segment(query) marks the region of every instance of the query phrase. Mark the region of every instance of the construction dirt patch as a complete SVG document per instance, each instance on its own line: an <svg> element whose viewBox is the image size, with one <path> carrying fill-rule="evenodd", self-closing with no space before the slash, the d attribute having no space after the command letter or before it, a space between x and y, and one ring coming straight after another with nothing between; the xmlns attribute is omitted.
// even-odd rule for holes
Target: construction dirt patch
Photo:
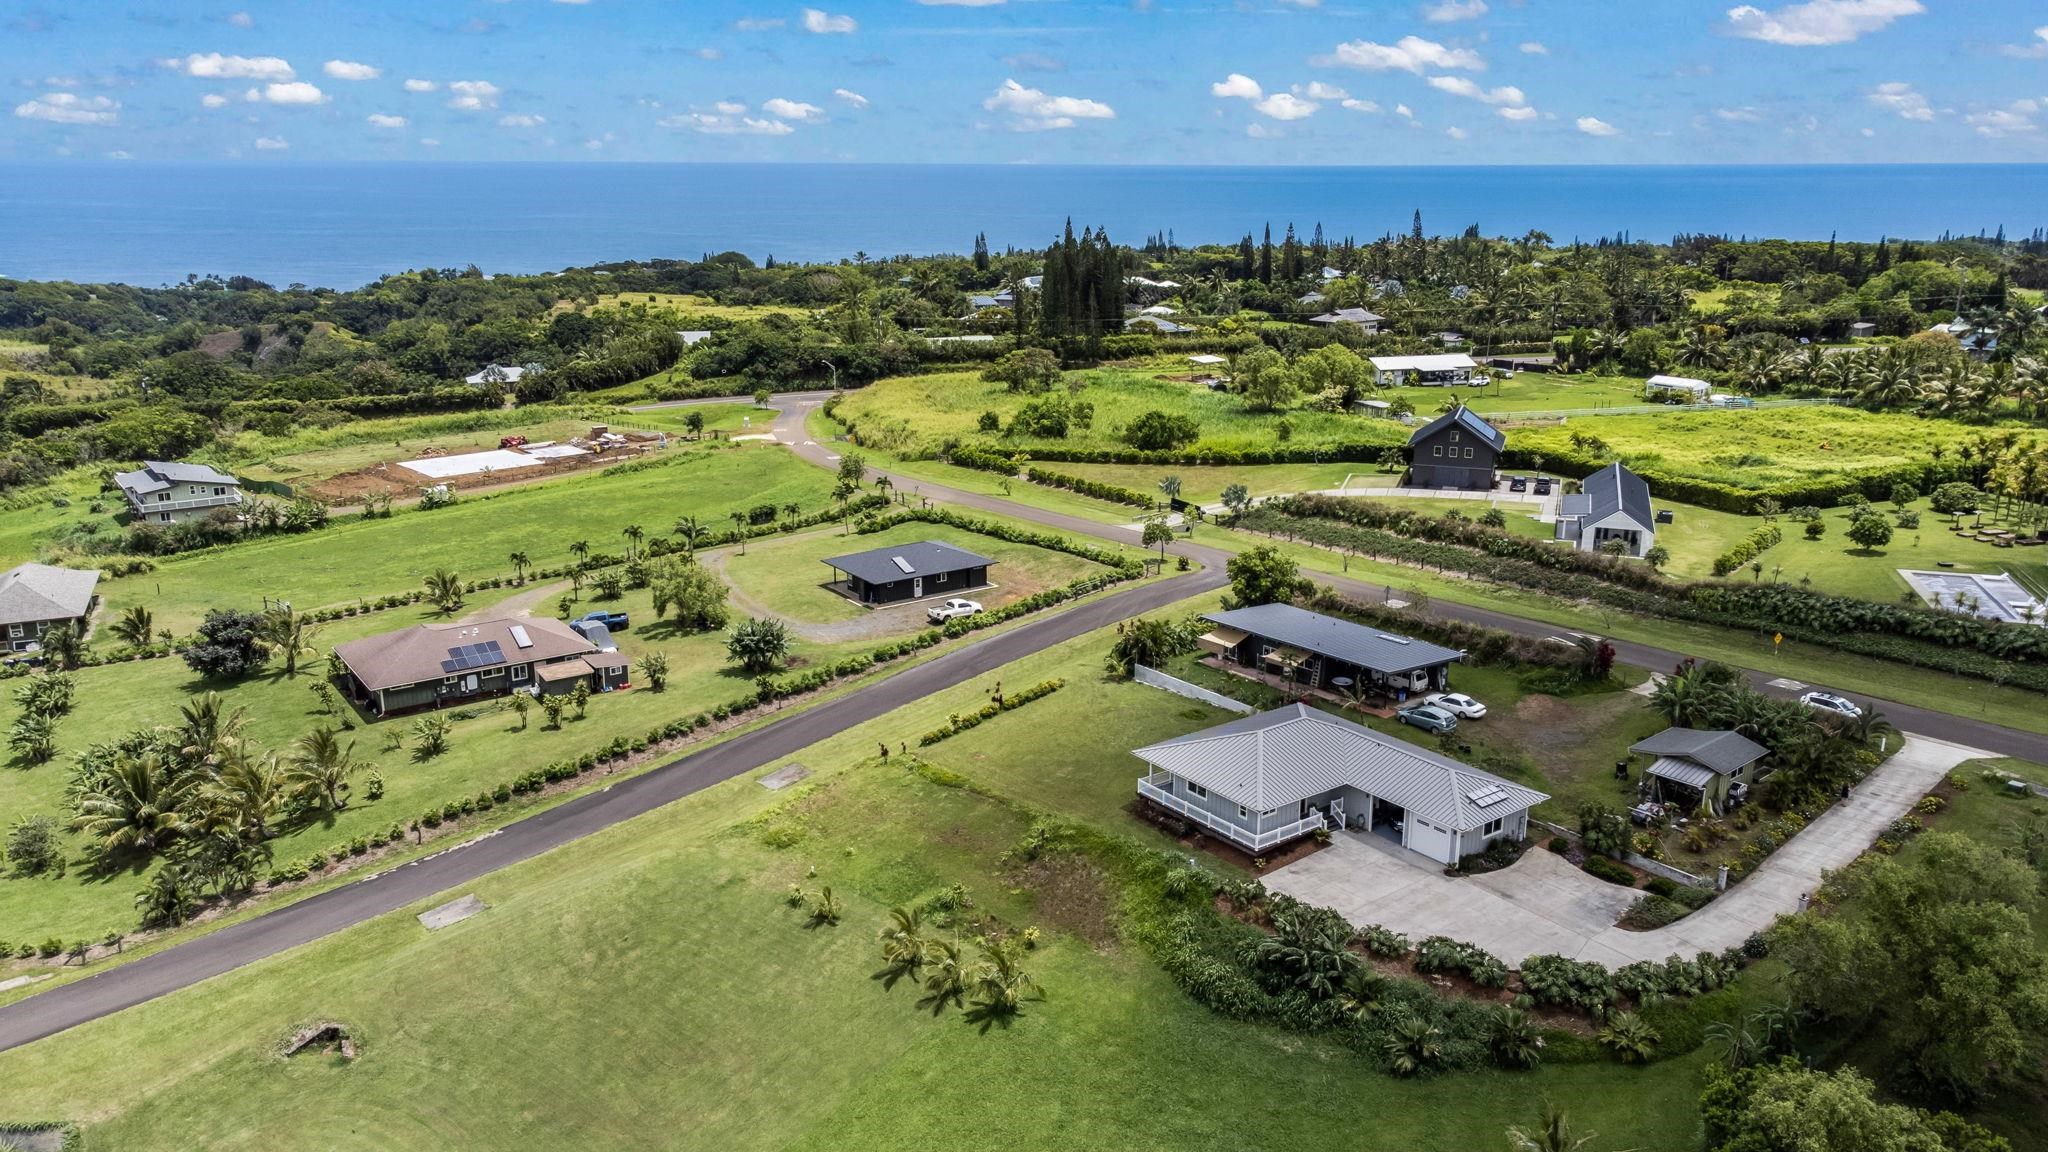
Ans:
<svg viewBox="0 0 2048 1152"><path fill-rule="evenodd" d="M1570 702L1555 696L1536 694L1526 696L1504 715L1498 713L1487 719L1489 737L1526 752L1545 778L1560 779L1571 777L1586 757L1586 748L1597 745L1626 714L1642 710L1643 698L1627 692L1615 692L1598 699Z"/></svg>
<svg viewBox="0 0 2048 1152"><path fill-rule="evenodd" d="M1032 892L1037 911L1058 928L1081 938L1100 951L1116 944L1113 901L1107 879L1095 865L1082 856L1069 854L1048 854L1022 865L1012 873L1013 883Z"/></svg>
<svg viewBox="0 0 2048 1152"><path fill-rule="evenodd" d="M375 496L401 500L419 497L427 487L444 486L456 490L471 490L529 482L632 460L659 449L665 438L657 434L627 432L615 434L620 440L604 442L579 438L566 442L584 451L574 455L525 454L529 463L515 469L503 468L438 477L430 476L405 466L408 462L478 452L474 445L446 446L429 445L424 449L413 449L398 457L311 484L299 491L331 507L351 507Z"/></svg>

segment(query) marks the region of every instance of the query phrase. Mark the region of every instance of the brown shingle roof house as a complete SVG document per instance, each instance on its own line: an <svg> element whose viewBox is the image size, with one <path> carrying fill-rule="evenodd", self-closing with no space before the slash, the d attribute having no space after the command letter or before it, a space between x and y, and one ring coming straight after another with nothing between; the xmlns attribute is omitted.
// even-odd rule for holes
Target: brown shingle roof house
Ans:
<svg viewBox="0 0 2048 1152"><path fill-rule="evenodd" d="M551 693L572 691L577 682L586 681L599 692L627 685L627 660L615 653L603 653L560 621L543 617L504 617L460 623L421 625L337 645L334 651L349 671L343 682L352 698L382 716L522 690Z"/></svg>

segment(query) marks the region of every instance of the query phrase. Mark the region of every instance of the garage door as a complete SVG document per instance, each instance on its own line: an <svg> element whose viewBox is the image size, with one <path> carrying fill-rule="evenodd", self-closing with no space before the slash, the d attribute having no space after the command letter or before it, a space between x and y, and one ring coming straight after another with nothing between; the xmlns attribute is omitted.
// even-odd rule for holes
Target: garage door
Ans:
<svg viewBox="0 0 2048 1152"><path fill-rule="evenodd" d="M1454 837L1451 831L1411 817L1407 822L1406 847L1444 864L1455 863L1453 852Z"/></svg>

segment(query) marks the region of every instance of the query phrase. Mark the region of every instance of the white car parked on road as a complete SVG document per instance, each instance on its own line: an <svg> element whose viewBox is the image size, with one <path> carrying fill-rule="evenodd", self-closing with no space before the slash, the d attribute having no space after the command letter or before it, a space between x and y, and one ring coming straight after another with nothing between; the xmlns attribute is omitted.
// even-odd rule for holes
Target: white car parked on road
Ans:
<svg viewBox="0 0 2048 1152"><path fill-rule="evenodd" d="M1488 712L1484 704L1469 696L1462 693L1436 693L1424 697L1424 703L1466 719L1482 719Z"/></svg>
<svg viewBox="0 0 2048 1152"><path fill-rule="evenodd" d="M934 624L942 624L953 619L974 615L982 611L982 605L978 602L966 599L954 598L932 607L927 611L928 620Z"/></svg>
<svg viewBox="0 0 2048 1152"><path fill-rule="evenodd" d="M1816 710L1833 714L1851 720L1859 719L1863 713L1863 709L1852 701L1844 697L1831 693L1815 691L1806 693L1798 699L1801 704Z"/></svg>

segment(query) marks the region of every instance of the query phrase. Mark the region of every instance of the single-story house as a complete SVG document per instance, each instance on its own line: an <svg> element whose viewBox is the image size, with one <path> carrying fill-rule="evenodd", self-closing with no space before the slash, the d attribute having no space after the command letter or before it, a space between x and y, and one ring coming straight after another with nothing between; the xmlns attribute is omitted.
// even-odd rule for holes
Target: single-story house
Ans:
<svg viewBox="0 0 2048 1152"><path fill-rule="evenodd" d="M1353 403L1353 408L1369 416L1380 418L1389 418L1392 414L1392 404L1386 401L1367 399L1361 399Z"/></svg>
<svg viewBox="0 0 2048 1152"><path fill-rule="evenodd" d="M1377 384L1381 387L1391 387L1406 384L1441 386L1457 386L1471 383L1473 370L1478 366L1470 356L1462 353L1441 353L1437 354L1377 356L1367 358L1375 371Z"/></svg>
<svg viewBox="0 0 2048 1152"><path fill-rule="evenodd" d="M336 645L334 651L347 670L341 684L350 697L381 717L518 691L540 694L568 693L580 682L599 692L628 686L628 659L615 652L605 652L560 621L543 617L504 617L457 624L425 624Z"/></svg>
<svg viewBox="0 0 2048 1152"><path fill-rule="evenodd" d="M1619 540L1627 547L1627 555L1640 559L1654 546L1655 524L1647 483L1617 461L1583 480L1581 493L1562 496L1555 528L1555 539L1571 542L1578 551L1599 551L1608 541Z"/></svg>
<svg viewBox="0 0 2048 1152"><path fill-rule="evenodd" d="M85 622L96 602L96 586L102 574L97 570L72 569L26 562L0 576L0 626L4 626L6 650L19 652L38 644L48 629L74 623L82 636Z"/></svg>
<svg viewBox="0 0 2048 1152"><path fill-rule="evenodd" d="M1220 355L1206 353L1191 355L1187 358L1190 363L1205 367L1227 364L1227 358Z"/></svg>
<svg viewBox="0 0 2048 1152"><path fill-rule="evenodd" d="M1325 266L1321 269L1320 277L1325 283L1341 278L1343 274L1342 270L1329 266Z"/></svg>
<svg viewBox="0 0 2048 1152"><path fill-rule="evenodd" d="M1463 334L1451 331L1445 331L1434 334L1434 338L1439 345L1446 348L1454 348L1463 345L1466 339Z"/></svg>
<svg viewBox="0 0 2048 1152"><path fill-rule="evenodd" d="M1655 758L1646 771L1658 799L1690 811L1704 803L1716 816L1726 811L1732 786L1740 784L1745 792L1756 783L1760 763L1769 750L1737 732L1670 727L1631 746L1630 752Z"/></svg>
<svg viewBox="0 0 2048 1152"><path fill-rule="evenodd" d="M1148 307L1141 310L1142 315L1169 317L1177 314L1178 310L1168 305L1161 304Z"/></svg>
<svg viewBox="0 0 2048 1152"><path fill-rule="evenodd" d="M1711 389L1710 383L1700 379L1660 374L1651 376L1646 382L1645 387L1647 394L1666 393L1682 393L1688 395L1696 402L1705 400Z"/></svg>
<svg viewBox="0 0 2048 1152"><path fill-rule="evenodd" d="M996 294L990 295L974 295L969 297L969 304L974 313L996 308L1007 308L1012 306L1015 298L1008 291Z"/></svg>
<svg viewBox="0 0 2048 1152"><path fill-rule="evenodd" d="M1215 626L1197 640L1200 648L1224 660L1277 675L1312 688L1372 688L1403 699L1407 693L1447 690L1449 664L1463 659L1463 652L1284 604L1276 603L1208 613L1202 618Z"/></svg>
<svg viewBox="0 0 2048 1152"><path fill-rule="evenodd" d="M1138 749L1133 753L1155 770L1136 783L1141 798L1178 813L1256 856L1324 827L1379 834L1436 862L1451 865L1501 839L1520 840L1526 836L1529 810L1549 796L1305 705L1295 704Z"/></svg>
<svg viewBox="0 0 2048 1152"><path fill-rule="evenodd" d="M1181 334L1193 331L1190 327L1179 324L1160 316L1148 315L1141 315L1125 320L1124 327L1127 331L1148 329L1159 334Z"/></svg>
<svg viewBox="0 0 2048 1152"><path fill-rule="evenodd" d="M141 469L131 472L116 473L113 478L138 521L166 524L204 518L218 508L234 509L242 502L239 481L208 466L177 462L145 461Z"/></svg>
<svg viewBox="0 0 2048 1152"><path fill-rule="evenodd" d="M869 606L921 599L928 596L956 596L989 583L989 569L995 561L938 541L921 541L830 558L823 561L840 576L835 582L848 597Z"/></svg>
<svg viewBox="0 0 2048 1152"><path fill-rule="evenodd" d="M1877 325L1871 322L1860 321L1848 325L1847 334L1851 339L1875 337L1877 333Z"/></svg>
<svg viewBox="0 0 2048 1152"><path fill-rule="evenodd" d="M1506 433L1461 404L1413 432L1409 444L1410 467L1408 484L1412 487L1485 491L1495 488L1498 460L1506 445Z"/></svg>
<svg viewBox="0 0 2048 1152"><path fill-rule="evenodd" d="M992 343L997 338L993 335L983 334L969 334L967 335L952 335L930 336L925 337L927 342L934 345L973 344Z"/></svg>
<svg viewBox="0 0 2048 1152"><path fill-rule="evenodd" d="M466 384L477 386L516 384L526 372L525 366L491 364L485 368L464 378Z"/></svg>
<svg viewBox="0 0 2048 1152"><path fill-rule="evenodd" d="M1311 318L1310 323L1332 326L1343 324L1353 325L1368 336L1378 334L1380 324L1385 318L1361 307L1346 307Z"/></svg>
<svg viewBox="0 0 2048 1152"><path fill-rule="evenodd" d="M1312 291L1296 298L1297 303L1306 307L1323 303L1327 298L1322 292Z"/></svg>

